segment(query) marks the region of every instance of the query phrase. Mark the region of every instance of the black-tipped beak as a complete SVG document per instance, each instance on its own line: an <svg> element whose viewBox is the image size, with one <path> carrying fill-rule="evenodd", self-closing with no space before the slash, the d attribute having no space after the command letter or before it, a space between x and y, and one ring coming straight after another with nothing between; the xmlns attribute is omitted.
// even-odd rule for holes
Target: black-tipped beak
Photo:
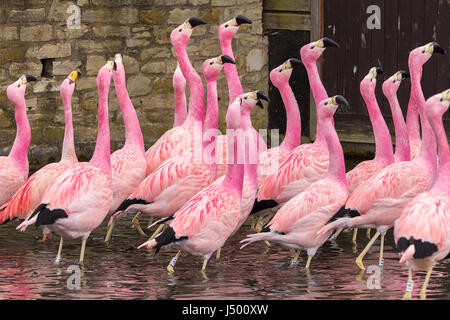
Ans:
<svg viewBox="0 0 450 320"><path fill-rule="evenodd" d="M376 69L377 75L383 74L383 69L381 67L377 67Z"/></svg>
<svg viewBox="0 0 450 320"><path fill-rule="evenodd" d="M116 71L117 69L117 65L115 61L113 63L113 70Z"/></svg>
<svg viewBox="0 0 450 320"><path fill-rule="evenodd" d="M261 100L258 100L256 104L257 105L262 109L264 109L263 102L262 104Z"/></svg>
<svg viewBox="0 0 450 320"><path fill-rule="evenodd" d="M266 94L262 91L257 91L257 100L258 98L257 104L260 108L264 109L264 108L263 104L261 100L264 100L270 103L270 100Z"/></svg>
<svg viewBox="0 0 450 320"><path fill-rule="evenodd" d="M434 50L433 51L437 53L444 54L445 54L445 50L436 42L433 42L433 46Z"/></svg>
<svg viewBox="0 0 450 320"><path fill-rule="evenodd" d="M341 95L337 95L336 98L336 102L340 105L344 105L348 108L350 107L349 103L346 99L346 98Z"/></svg>
<svg viewBox="0 0 450 320"><path fill-rule="evenodd" d="M236 64L235 62L230 56L226 55L222 55L221 58L221 60L223 64L227 63Z"/></svg>
<svg viewBox="0 0 450 320"><path fill-rule="evenodd" d="M325 47L333 47L340 48L339 44L337 43L333 40L329 38L326 37L322 39L324 46Z"/></svg>
<svg viewBox="0 0 450 320"><path fill-rule="evenodd" d="M252 24L252 21L248 18L242 15L237 15L235 18L236 22L238 25L245 24Z"/></svg>
<svg viewBox="0 0 450 320"><path fill-rule="evenodd" d="M406 79L411 77L410 76L409 72L404 71L402 70L403 71L399 71L402 76L402 79Z"/></svg>
<svg viewBox="0 0 450 320"><path fill-rule="evenodd" d="M37 80L34 76L27 74L26 73L25 77L27 81L28 82L33 81L37 81Z"/></svg>
<svg viewBox="0 0 450 320"><path fill-rule="evenodd" d="M293 58L290 58L289 60L292 67L294 68L298 67L303 66L303 64L301 60Z"/></svg>
<svg viewBox="0 0 450 320"><path fill-rule="evenodd" d="M192 28L193 28L199 25L206 24L206 22L202 19L194 17L193 17L188 20L188 21Z"/></svg>

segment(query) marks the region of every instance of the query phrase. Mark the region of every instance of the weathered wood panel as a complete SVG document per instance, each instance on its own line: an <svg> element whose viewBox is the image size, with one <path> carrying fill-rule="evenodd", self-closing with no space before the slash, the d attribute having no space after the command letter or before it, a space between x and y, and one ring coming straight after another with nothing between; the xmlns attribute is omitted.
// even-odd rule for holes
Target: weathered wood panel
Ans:
<svg viewBox="0 0 450 320"><path fill-rule="evenodd" d="M264 0L263 3L263 10L283 11L301 12L300 11L306 12L310 12L311 6L311 0L294 0L296 1L290 0ZM318 0L314 0L312 1L316 1Z"/></svg>
<svg viewBox="0 0 450 320"><path fill-rule="evenodd" d="M303 14L291 12L263 12L263 23L265 29L272 29L295 30L310 30L311 22L311 18L310 14Z"/></svg>

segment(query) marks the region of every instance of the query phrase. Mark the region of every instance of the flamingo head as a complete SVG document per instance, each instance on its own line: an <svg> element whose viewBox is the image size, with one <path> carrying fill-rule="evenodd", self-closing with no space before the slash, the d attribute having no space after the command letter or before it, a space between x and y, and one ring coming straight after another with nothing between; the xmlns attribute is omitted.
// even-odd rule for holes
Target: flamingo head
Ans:
<svg viewBox="0 0 450 320"><path fill-rule="evenodd" d="M450 103L450 89L447 89L447 90L441 93L435 95L427 99L427 100L425 104L425 108L427 116L430 119L441 119L444 113L448 110Z"/></svg>
<svg viewBox="0 0 450 320"><path fill-rule="evenodd" d="M434 52L442 54L446 54L444 50L437 42L431 42L423 46L416 48L410 52L409 59L409 66L410 72L419 69L430 59Z"/></svg>
<svg viewBox="0 0 450 320"><path fill-rule="evenodd" d="M228 63L235 64L235 62L232 58L227 55L222 55L217 57L205 60L203 64L203 73L206 80L215 81L216 81L218 76L223 68L224 63Z"/></svg>
<svg viewBox="0 0 450 320"><path fill-rule="evenodd" d="M78 77L81 74L77 71L72 71L69 75L63 82L61 85L60 89L60 93L62 97L71 97L74 91L75 87L75 82Z"/></svg>
<svg viewBox="0 0 450 320"><path fill-rule="evenodd" d="M402 81L410 77L409 73L405 71L398 71L392 76L387 79L383 84L382 89L385 96L388 97L392 96L396 94L400 85Z"/></svg>
<svg viewBox="0 0 450 320"><path fill-rule="evenodd" d="M104 89L109 88L112 76L113 69L114 70L116 70L117 66L115 62L110 60L111 61L107 61L105 65L98 71L97 78L97 85L99 89L102 88Z"/></svg>
<svg viewBox="0 0 450 320"><path fill-rule="evenodd" d="M240 15L238 15L232 19L220 25L218 30L219 38L225 40L231 40L235 35L239 29L240 25L245 24L251 24L252 22L250 19L244 16Z"/></svg>
<svg viewBox="0 0 450 320"><path fill-rule="evenodd" d="M116 84L121 83L125 83L125 72L123 62L123 58L121 54L120 53L116 53L118 54L115 54L114 61L115 67L114 67L112 72L112 76Z"/></svg>
<svg viewBox="0 0 450 320"><path fill-rule="evenodd" d="M254 91L246 93L244 93L238 96L242 99L242 101L241 108L244 113L247 112L251 112L251 111L257 104L260 108L264 108L261 100L266 100L264 101L270 102L270 100L266 94L262 91L260 90L258 91Z"/></svg>
<svg viewBox="0 0 450 320"><path fill-rule="evenodd" d="M333 47L340 48L340 47L336 42L329 38L325 37L317 41L304 45L300 50L301 59L303 63L312 62L316 62L323 52L327 47Z"/></svg>
<svg viewBox="0 0 450 320"><path fill-rule="evenodd" d="M272 83L273 84L278 88L279 86L283 84L288 83L292 73L293 68L296 68L302 66L303 64L300 60L292 58L290 58L281 65L273 69L270 73L270 79Z"/></svg>
<svg viewBox="0 0 450 320"><path fill-rule="evenodd" d="M37 79L31 75L27 74L21 76L17 81L7 87L7 96L10 101L15 104L22 103L24 102L24 97L26 89L27 83L31 81L37 81Z"/></svg>
<svg viewBox="0 0 450 320"><path fill-rule="evenodd" d="M350 106L348 100L347 102L346 98L340 95L336 95L336 96L323 100L319 103L319 111L320 109L319 117L327 118L331 118L335 115L334 114L340 105L344 105L348 108Z"/></svg>
<svg viewBox="0 0 450 320"><path fill-rule="evenodd" d="M185 47L187 44L192 34L192 29L199 25L206 24L206 22L200 18L192 17L184 22L184 23L172 30L170 37L171 43L175 48L180 47Z"/></svg>
<svg viewBox="0 0 450 320"><path fill-rule="evenodd" d="M373 94L375 90L376 84L377 76L383 73L383 70L379 67L372 67L369 72L363 79L360 84L360 90L361 94L364 98L368 96L369 94Z"/></svg>

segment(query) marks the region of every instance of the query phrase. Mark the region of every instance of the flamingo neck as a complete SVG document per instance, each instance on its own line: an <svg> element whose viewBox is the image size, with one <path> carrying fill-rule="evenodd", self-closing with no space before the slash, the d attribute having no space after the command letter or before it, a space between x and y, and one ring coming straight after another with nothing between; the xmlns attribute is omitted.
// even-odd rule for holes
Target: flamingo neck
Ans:
<svg viewBox="0 0 450 320"><path fill-rule="evenodd" d="M15 105L15 118L17 129L16 136L11 150L8 156L15 161L20 167L26 171L28 171L28 159L27 155L31 139L31 131L29 123L26 112L26 105L25 98L21 98L19 103Z"/></svg>
<svg viewBox="0 0 450 320"><path fill-rule="evenodd" d="M191 64L186 50L186 46L176 46L175 49L180 67L181 71L189 86L190 90L189 109L187 117L188 122L192 122L199 121L203 123L204 117L204 93L202 80L196 71Z"/></svg>
<svg viewBox="0 0 450 320"><path fill-rule="evenodd" d="M395 162L408 161L410 160L410 147L407 127L403 117L403 114L396 94L390 96L388 96L387 99L390 105L393 118L394 125L395 131L395 140L396 138L395 147L395 155L394 153Z"/></svg>
<svg viewBox="0 0 450 320"><path fill-rule="evenodd" d="M337 181L347 188L348 186L345 171L345 162L344 157L343 150L341 145L333 123L331 122L332 116L327 116L323 122L324 135L327 145L330 159L329 163L327 176Z"/></svg>
<svg viewBox="0 0 450 320"><path fill-rule="evenodd" d="M92 157L90 163L100 166L104 168L111 173L110 150L110 130L109 125L108 102L108 91L100 85L98 95L98 131L95 149Z"/></svg>
<svg viewBox="0 0 450 320"><path fill-rule="evenodd" d="M125 146L137 146L145 155L145 149L143 140L143 136L138 118L135 110L127 91L124 77L117 82L113 76L114 81L116 90L116 94L121 111L124 122L125 128Z"/></svg>
<svg viewBox="0 0 450 320"><path fill-rule="evenodd" d="M439 166L437 178L434 184L432 189L438 191L442 192L450 196L450 151L448 141L446 135L445 129L443 125L442 117L432 122L434 132L436 137L438 148L439 162Z"/></svg>
<svg viewBox="0 0 450 320"><path fill-rule="evenodd" d="M287 121L286 126L286 133L283 141L280 146L289 150L289 151L296 147L300 144L301 136L301 121L299 107L297 101L291 88L288 82L284 83L278 88L285 106L286 112Z"/></svg>
<svg viewBox="0 0 450 320"><path fill-rule="evenodd" d="M218 103L217 82L217 78L212 80L207 80L207 108L205 120L203 128L203 141L202 143L203 157L209 157L207 159L213 168L213 172L215 172L216 164L216 146L218 131L218 122L219 114Z"/></svg>
<svg viewBox="0 0 450 320"><path fill-rule="evenodd" d="M225 188L234 190L236 192L242 197L242 193L244 173L245 167L244 169L243 159L239 159L238 154L239 156L238 147L239 141L243 141L237 137L243 133L239 130L227 129L228 166L227 168L226 175L222 183Z"/></svg>
<svg viewBox="0 0 450 320"><path fill-rule="evenodd" d="M253 126L251 120L251 111L244 109L241 112L241 129L243 134L243 138L239 141L245 143L244 147L245 161L244 171L245 177L248 181L252 189L256 190L258 186L257 168L258 156L258 135L259 135ZM241 147L239 150L243 149Z"/></svg>
<svg viewBox="0 0 450 320"><path fill-rule="evenodd" d="M361 94L367 106L368 111L369 115L372 125L374 133L376 151L375 155L375 159L383 159L389 163L393 163L394 161L393 149L392 142L389 130L379 108L378 104L376 99L374 90L370 90L367 93L365 90L361 90Z"/></svg>
<svg viewBox="0 0 450 320"><path fill-rule="evenodd" d="M327 99L328 95L326 91L320 78L317 66L317 62L315 60L311 61L306 58L304 62L302 58L302 60L306 69L311 89L315 102L317 110L317 114L319 114L319 109L318 111L320 101ZM324 137L322 129L322 124L319 115L317 118L316 137L315 143L319 143L324 144L326 143ZM332 118L331 121L334 127L334 121Z"/></svg>
<svg viewBox="0 0 450 320"><path fill-rule="evenodd" d="M407 128L408 132L408 138L410 143L416 142L416 143L421 141L420 130L419 116L419 112L418 107L414 100L414 95L413 90L411 90L410 97L407 110L406 123Z"/></svg>
<svg viewBox="0 0 450 320"><path fill-rule="evenodd" d="M64 106L65 130L62 151L61 160L74 162L78 161L75 150L74 141L74 135L73 128L72 115L71 96L63 96L62 98Z"/></svg>
<svg viewBox="0 0 450 320"><path fill-rule="evenodd" d="M174 120L173 127L176 127L182 125L186 119L187 115L187 108L185 90L186 85L186 81L183 76L180 68L178 66L175 71L173 76L174 98L174 108L175 106L174 115Z"/></svg>
<svg viewBox="0 0 450 320"><path fill-rule="evenodd" d="M411 89L414 94L414 100L418 107L420 118L420 122L422 130L422 144L419 156L417 157L418 161L424 161L433 174L437 173L436 172L436 166L437 162L436 155L436 140L434 135L433 130L425 113L425 99L421 87L421 78L422 72L421 67L415 68L410 65L411 83Z"/></svg>
<svg viewBox="0 0 450 320"><path fill-rule="evenodd" d="M226 78L228 86L229 94L229 102L233 101L239 95L243 93L242 86L239 77L236 65L227 63L224 66L224 71ZM234 61L234 57L232 47L232 38L225 38L221 37L220 42L221 50L223 55L229 55Z"/></svg>

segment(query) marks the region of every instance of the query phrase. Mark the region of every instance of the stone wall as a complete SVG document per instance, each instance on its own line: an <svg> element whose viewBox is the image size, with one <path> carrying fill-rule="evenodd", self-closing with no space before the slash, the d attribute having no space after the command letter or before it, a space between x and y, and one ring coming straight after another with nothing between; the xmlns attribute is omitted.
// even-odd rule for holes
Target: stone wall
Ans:
<svg viewBox="0 0 450 320"><path fill-rule="evenodd" d="M253 25L242 25L233 43L234 51L241 80L245 91L260 89L267 91L268 80L267 57L267 39L263 36L262 21L262 0L85 0L69 1L47 0L0 0L0 155L8 154L15 135L14 109L6 96L6 87L27 72L37 77L39 81L30 85L26 95L28 114L32 130L32 139L29 156L31 164L36 166L59 160L64 128L63 104L59 95L59 85L72 70L79 70L82 75L78 79L72 101L76 148L80 159L88 159L93 152L97 129L96 109L97 105L96 75L99 68L116 53L122 53L127 77L127 88L138 114L147 148L173 125L173 98L172 75L176 65L175 53L170 44L169 36L172 29L192 16L202 17L209 24L196 27L188 46L188 52L193 65L200 74L203 60L221 54L217 34L218 25L238 14L242 14L253 20ZM115 150L121 147L124 141L123 123L112 83L110 95L111 148ZM228 101L227 83L222 72L219 81L220 129L225 132L224 118ZM80 8L81 24L79 29L69 29L66 22L72 13L67 13L67 8L73 4ZM255 110L253 119L256 128L265 128L267 121L266 111Z"/></svg>

